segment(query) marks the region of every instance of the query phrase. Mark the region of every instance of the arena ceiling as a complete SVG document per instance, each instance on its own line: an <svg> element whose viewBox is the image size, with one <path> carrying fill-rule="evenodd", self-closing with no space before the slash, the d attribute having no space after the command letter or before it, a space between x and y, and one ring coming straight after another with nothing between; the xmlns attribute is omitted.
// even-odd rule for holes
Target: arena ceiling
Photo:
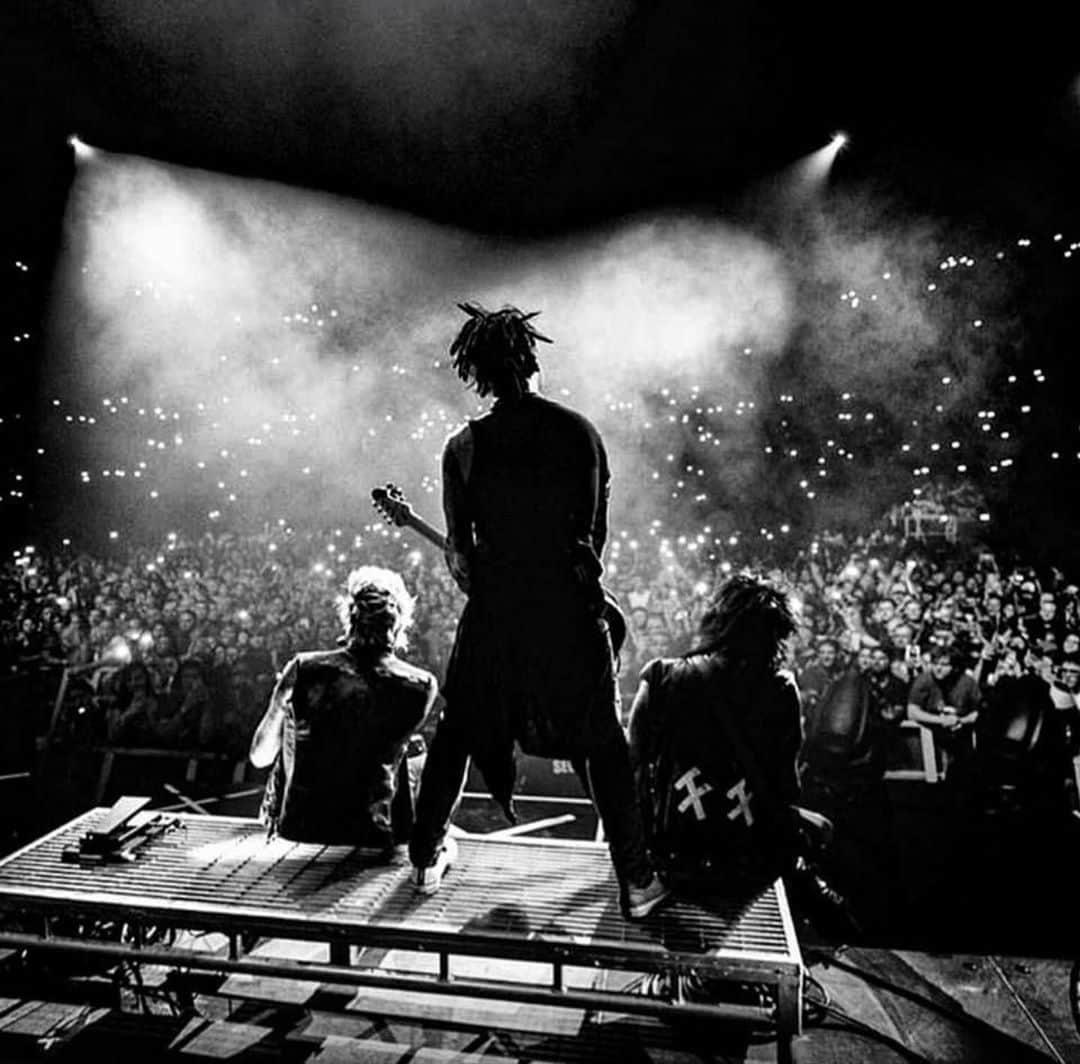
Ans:
<svg viewBox="0 0 1080 1064"><path fill-rule="evenodd" d="M918 4L876 12L857 4L784 5L706 0L537 0L509 5L502 0L310 0L306 4L193 0L16 0L5 5L5 202L14 227L48 203L50 176L64 157L68 132L100 147L199 168L320 188L472 227L520 230L572 227L585 219L671 202L720 203L824 143L836 128L854 138L835 179L880 179L932 210L1003 212L1011 222L1039 221L1048 211L1071 210L1080 153L1080 59L1060 13Z"/></svg>

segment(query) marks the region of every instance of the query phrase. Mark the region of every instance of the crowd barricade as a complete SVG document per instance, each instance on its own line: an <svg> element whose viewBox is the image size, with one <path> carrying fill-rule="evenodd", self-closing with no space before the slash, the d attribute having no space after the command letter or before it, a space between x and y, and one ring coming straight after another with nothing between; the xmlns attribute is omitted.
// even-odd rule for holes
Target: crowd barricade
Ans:
<svg viewBox="0 0 1080 1064"><path fill-rule="evenodd" d="M198 781L199 769L212 763L229 771L229 783L236 785L243 783L246 777L248 764L246 758L237 758L234 754L212 751L105 745L93 747L93 752L102 756L94 794L94 802L100 804L106 797L118 759L127 758L137 759L145 764L164 761L174 763L184 762L183 781L188 784Z"/></svg>
<svg viewBox="0 0 1080 1064"><path fill-rule="evenodd" d="M915 780L930 783L940 783L945 777L945 766L935 742L932 729L910 720L901 721L890 761L899 760L900 764L891 764L885 775L885 779L900 780Z"/></svg>

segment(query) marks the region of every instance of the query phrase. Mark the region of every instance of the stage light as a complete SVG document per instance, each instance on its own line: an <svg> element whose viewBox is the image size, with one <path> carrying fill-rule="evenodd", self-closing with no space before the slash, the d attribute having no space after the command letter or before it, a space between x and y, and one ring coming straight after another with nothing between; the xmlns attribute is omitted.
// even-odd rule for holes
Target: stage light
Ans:
<svg viewBox="0 0 1080 1064"><path fill-rule="evenodd" d="M67 142L73 149L77 161L85 161L91 158L95 155L95 150L83 141L77 135L73 134L67 138Z"/></svg>
<svg viewBox="0 0 1080 1064"><path fill-rule="evenodd" d="M849 145L850 137L845 131L835 131L823 146L798 160L773 178L769 187L772 196L778 205L786 208L785 215L791 220L797 219L804 210L811 209L826 188L833 165L839 153Z"/></svg>
<svg viewBox="0 0 1080 1064"><path fill-rule="evenodd" d="M844 131L837 131L832 136L828 144L810 157L810 169L813 176L818 180L823 180L828 174L839 153L849 144L849 137Z"/></svg>

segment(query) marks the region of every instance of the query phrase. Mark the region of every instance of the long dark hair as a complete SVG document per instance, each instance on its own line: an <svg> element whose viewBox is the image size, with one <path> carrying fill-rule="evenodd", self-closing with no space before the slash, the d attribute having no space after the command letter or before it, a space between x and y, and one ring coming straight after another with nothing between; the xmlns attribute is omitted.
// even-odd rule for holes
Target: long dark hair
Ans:
<svg viewBox="0 0 1080 1064"><path fill-rule="evenodd" d="M743 664L754 667L778 667L782 661L784 641L794 633L796 626L789 595L776 584L748 573L741 573L732 576L722 584L709 601L700 623L701 644L690 653L718 653L733 665Z"/></svg>
<svg viewBox="0 0 1080 1064"><path fill-rule="evenodd" d="M540 312L524 313L516 307L506 306L497 311L489 312L477 304L459 302L458 307L468 315L468 319L452 342L449 351L454 369L462 380L473 384L480 397L490 394L503 395L516 391L540 368L535 356L535 341L551 343L550 339L539 333L529 322Z"/></svg>

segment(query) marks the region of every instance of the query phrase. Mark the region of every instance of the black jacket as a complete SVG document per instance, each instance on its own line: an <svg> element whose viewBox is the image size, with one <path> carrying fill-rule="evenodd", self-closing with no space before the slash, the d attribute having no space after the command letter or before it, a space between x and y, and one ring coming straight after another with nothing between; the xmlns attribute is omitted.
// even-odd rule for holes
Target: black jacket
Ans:
<svg viewBox="0 0 1080 1064"><path fill-rule="evenodd" d="M683 658L654 660L641 672L648 689L635 700L630 722L630 751L640 805L653 858L673 876L742 882L766 880L782 873L793 858L794 822L790 809L799 794L795 765L801 737L798 691L791 677L778 671L752 675L713 656L700 654ZM732 729L738 729L739 741L733 739Z"/></svg>
<svg viewBox="0 0 1080 1064"><path fill-rule="evenodd" d="M282 837L298 842L385 847L396 841L390 815L400 766L410 738L423 724L436 680L430 674L391 655L364 661L344 649L299 654L288 663L271 698L284 700L286 710L282 750L272 770L264 802L264 816Z"/></svg>

